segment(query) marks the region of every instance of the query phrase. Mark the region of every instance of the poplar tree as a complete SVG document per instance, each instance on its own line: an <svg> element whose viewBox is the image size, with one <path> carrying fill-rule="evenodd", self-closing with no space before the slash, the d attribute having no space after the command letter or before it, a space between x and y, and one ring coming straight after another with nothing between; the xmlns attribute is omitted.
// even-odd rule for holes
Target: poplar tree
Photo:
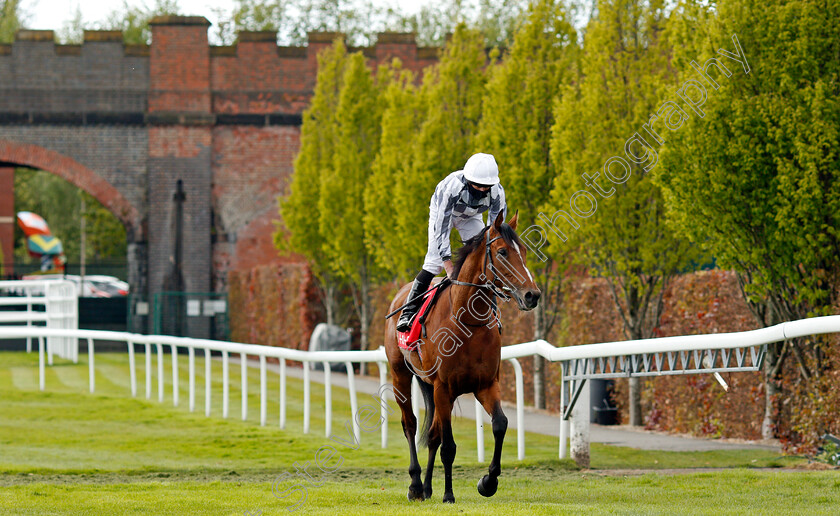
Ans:
<svg viewBox="0 0 840 516"><path fill-rule="evenodd" d="M403 263L413 264L412 277L419 271L426 253L429 216L429 202L437 184L449 174L463 167L470 155L480 150L475 147L475 139L481 118L481 106L486 77L484 69L487 60L482 35L460 24L443 50L439 63L426 70L420 90L423 123L411 149L406 149L405 157L412 162L408 173L398 179L394 186L400 214L397 229L404 238Z"/></svg>
<svg viewBox="0 0 840 516"><path fill-rule="evenodd" d="M570 81L577 57L576 33L570 22L570 13L563 3L555 0L541 0L529 8L523 24L516 33L509 53L492 70L484 100L483 115L478 141L481 149L494 155L499 165L508 205L520 211L520 228L527 228L536 223L539 211L546 203L557 170L550 155L551 128L555 122L553 108L560 95L562 85ZM543 294L535 312L534 339L546 339L555 322L561 305L562 269L551 255L542 260L534 252L529 257L529 265ZM534 356L534 405L545 409L544 359Z"/></svg>
<svg viewBox="0 0 840 516"><path fill-rule="evenodd" d="M331 173L335 164L334 159L338 137L337 113L340 89L348 59L345 45L341 39L337 39L334 45L318 55L318 70L312 101L303 114L300 150L294 162L294 172L288 197L277 199L284 229L279 229L274 236L275 245L281 250L299 253L308 260L318 284L325 310L328 324L335 324L338 305L339 280L335 268L331 267L331 258L322 245L326 237L322 232L321 218L318 211L319 203L322 196L323 176Z"/></svg>
<svg viewBox="0 0 840 516"><path fill-rule="evenodd" d="M0 43L8 44L14 41L15 35L20 28L21 22L19 8L20 0L0 0Z"/></svg>
<svg viewBox="0 0 840 516"><path fill-rule="evenodd" d="M360 322L362 349L367 349L370 323L373 316L372 287L382 274L367 246L364 219L364 196L379 146L381 112L372 75L361 53L352 53L347 60L342 78L336 113L336 144L332 151L332 166L323 171L320 178L321 195L318 200L319 232L322 237L322 249L334 274L348 284L353 295L353 304Z"/></svg>
<svg viewBox="0 0 840 516"><path fill-rule="evenodd" d="M708 95L702 109L704 116L692 116L681 130L669 134L656 176L677 226L692 239L705 245L723 267L735 269L750 309L761 327L810 316L834 313L840 276L840 165L840 103L837 96L840 91L840 7L836 2L776 1L757 3L740 0L719 1L714 12L700 2L688 1L681 3L673 37L685 43L675 51L675 63L683 73L681 80L699 80ZM765 365L766 396L763 437L773 438L777 421L775 403L783 362L793 360L807 391L814 392L829 363L820 340L812 337L769 345ZM719 49L736 54L734 35L745 57L735 61ZM704 75L697 71L716 57L726 70L712 65ZM836 406L819 408L836 412Z"/></svg>
<svg viewBox="0 0 840 516"><path fill-rule="evenodd" d="M606 278L628 339L651 338L658 324L663 305L662 299L669 280L689 263L689 245L676 237L666 223L666 214L661 192L652 182L647 170L654 166L653 149L636 145L629 150L636 156L648 155L650 159L640 164L628 158L625 145L648 119L665 95L662 87L673 75L668 66L669 49L662 37L665 19L663 1L609 0L597 2L597 13L587 26L580 77L564 94L557 106L551 153L559 172L545 212L568 237L568 243L548 233L554 249L574 249L580 263L588 267L591 273ZM630 378L630 424L641 425L640 389L638 378ZM626 171L619 163L613 166L613 177L630 176L617 184L606 177L605 164L612 156L622 157L631 166ZM577 229L554 214L563 209L574 219ZM592 183L600 184L600 194Z"/></svg>
<svg viewBox="0 0 840 516"><path fill-rule="evenodd" d="M398 185L412 170L413 143L419 131L422 120L421 102L415 84L415 74L408 70L402 70L400 62L396 59L391 66L380 68L376 76L379 82L387 75L387 85L383 85L380 100L383 111L381 119L381 138L379 151L374 161L365 196L365 224L368 249L380 268L388 272L388 279L407 280L412 274L416 274L417 263L410 261L404 251L407 240L420 237L416 234L406 235L397 230L406 203L421 203L422 197L401 198L397 196Z"/></svg>

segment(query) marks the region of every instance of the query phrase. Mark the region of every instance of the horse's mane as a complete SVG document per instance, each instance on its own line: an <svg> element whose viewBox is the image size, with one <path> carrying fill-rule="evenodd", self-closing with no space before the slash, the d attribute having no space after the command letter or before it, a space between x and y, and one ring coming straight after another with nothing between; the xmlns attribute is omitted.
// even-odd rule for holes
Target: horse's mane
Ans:
<svg viewBox="0 0 840 516"><path fill-rule="evenodd" d="M464 244L457 252L457 258L454 264L454 276L457 278L463 265L470 254L478 248L483 248L485 234L490 227L488 224L480 233L463 243ZM499 229L499 232L506 243L510 246L519 246L523 244L514 230L506 223L502 223Z"/></svg>

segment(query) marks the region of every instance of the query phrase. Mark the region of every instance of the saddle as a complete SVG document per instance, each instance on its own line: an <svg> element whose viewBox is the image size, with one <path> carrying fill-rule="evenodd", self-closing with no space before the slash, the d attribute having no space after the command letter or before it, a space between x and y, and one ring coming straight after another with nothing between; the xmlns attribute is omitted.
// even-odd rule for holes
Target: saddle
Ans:
<svg viewBox="0 0 840 516"><path fill-rule="evenodd" d="M446 279L429 288L424 295L424 302L422 306L415 315L412 322L411 329L407 332L397 332L397 338L399 347L404 350L411 351L415 350L422 334L423 339L426 337L425 324L426 317L442 291L448 283Z"/></svg>

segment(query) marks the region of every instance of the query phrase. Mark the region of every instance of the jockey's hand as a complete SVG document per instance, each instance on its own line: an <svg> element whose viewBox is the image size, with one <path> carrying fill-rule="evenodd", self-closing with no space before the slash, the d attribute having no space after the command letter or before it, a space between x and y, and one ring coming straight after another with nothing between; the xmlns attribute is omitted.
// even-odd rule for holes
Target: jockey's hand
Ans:
<svg viewBox="0 0 840 516"><path fill-rule="evenodd" d="M448 277L451 279L454 279L454 266L451 261L452 260L447 260L443 262L443 265Z"/></svg>

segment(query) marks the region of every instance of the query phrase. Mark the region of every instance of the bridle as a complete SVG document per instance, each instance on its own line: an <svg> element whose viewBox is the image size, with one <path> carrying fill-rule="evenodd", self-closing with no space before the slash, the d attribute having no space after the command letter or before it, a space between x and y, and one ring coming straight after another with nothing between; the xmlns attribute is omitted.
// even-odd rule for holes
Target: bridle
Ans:
<svg viewBox="0 0 840 516"><path fill-rule="evenodd" d="M461 286L467 286L490 290L495 297L499 297L506 301L513 297L508 293L512 293L512 289L504 285L497 285L495 281L498 281L499 275L498 271L493 262L491 250L491 245L494 241L504 238L500 235L489 240L489 225L483 230L486 236L485 253L483 268L482 277L487 278L487 274L488 268L493 275L493 281L488 280L483 284L464 282L454 279L447 279L451 284Z"/></svg>
<svg viewBox="0 0 840 516"><path fill-rule="evenodd" d="M498 312L498 308L496 300L497 297L507 301L511 299L513 290L505 285L497 285L496 282L499 281L499 273L493 262L491 250L491 245L494 241L504 238L500 235L490 239L489 236L489 225L484 230L486 237L485 252L482 277L488 280L484 284L465 282L454 279L447 279L452 285L472 287L488 290L493 293L492 301L494 314ZM487 275L488 269L493 275L493 279L491 282ZM452 298L452 292L450 288L450 307L453 307ZM475 325L464 323L470 326L481 326L484 324ZM499 319L499 328L501 332L501 322Z"/></svg>
<svg viewBox="0 0 840 516"><path fill-rule="evenodd" d="M493 305L493 311L497 314L498 308L496 298L501 298L506 301L511 300L513 290L505 285L497 285L496 282L499 281L499 273L493 262L491 250L491 244L497 240L503 238L501 235L489 240L489 230L490 226L486 226L483 231L485 235L485 252L482 275L486 280L488 269L493 275L493 281L487 280L484 284L465 282L454 279L446 278L438 284L438 292L445 287L447 282L453 285L461 286L474 287L488 290L493 293L492 301ZM386 316L386 320L398 313L412 302L426 295L427 291L420 294L410 300L406 300L405 304L392 312ZM452 307L452 292L450 288L449 294L450 298L450 307ZM499 319L499 328L501 332L501 322ZM423 327L424 336L425 338L425 327ZM473 325L467 324L471 326L481 326L479 325Z"/></svg>

